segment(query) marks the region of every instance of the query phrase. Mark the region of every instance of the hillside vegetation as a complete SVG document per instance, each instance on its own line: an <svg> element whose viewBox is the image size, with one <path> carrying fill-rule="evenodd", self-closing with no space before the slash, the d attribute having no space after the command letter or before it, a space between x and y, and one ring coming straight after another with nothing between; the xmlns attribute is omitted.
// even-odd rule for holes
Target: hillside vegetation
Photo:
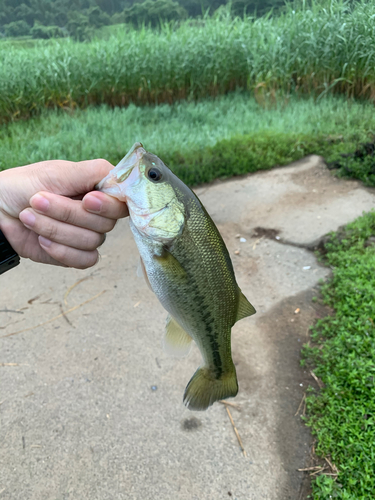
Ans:
<svg viewBox="0 0 375 500"><path fill-rule="evenodd" d="M321 96L327 93L335 93L375 100L375 2L344 4L338 0L332 0L328 9L317 4L295 11L291 9L279 16L254 19L234 19L227 13L198 22L187 21L175 27L166 23L158 30L144 28L137 30L128 27L108 39L82 43L53 41L30 48L0 47L0 123L39 114L45 108L73 109L90 105L105 104L112 106L125 106L132 102L138 104L172 102L182 98L193 99L222 94L235 89L243 89L253 92L260 104L267 99L276 101L280 94L302 93Z"/></svg>
<svg viewBox="0 0 375 500"><path fill-rule="evenodd" d="M144 24L155 26L162 21L178 20L205 15L212 15L220 6L230 3L232 12L239 15L250 14L260 16L272 10L276 11L283 7L285 2L281 0L218 0L53 0L0 0L0 35L8 37L31 36L35 38L52 38L70 36L78 40L86 40L92 37L95 29L105 25L121 23L130 23L137 26Z"/></svg>

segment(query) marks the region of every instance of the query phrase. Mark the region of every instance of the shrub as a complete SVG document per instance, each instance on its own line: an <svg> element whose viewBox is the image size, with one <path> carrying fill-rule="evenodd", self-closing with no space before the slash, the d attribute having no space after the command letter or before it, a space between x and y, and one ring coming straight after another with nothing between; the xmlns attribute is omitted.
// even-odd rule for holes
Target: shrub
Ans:
<svg viewBox="0 0 375 500"><path fill-rule="evenodd" d="M58 26L44 26L40 23L36 22L30 32L31 36L36 39L43 39L58 38L66 36L66 34L63 29Z"/></svg>
<svg viewBox="0 0 375 500"><path fill-rule="evenodd" d="M169 21L187 18L187 11L176 2L172 0L146 0L141 3L134 3L131 7L124 10L123 12L125 21L133 24L137 26L146 25L156 26L160 24L161 21Z"/></svg>
<svg viewBox="0 0 375 500"><path fill-rule="evenodd" d="M4 26L4 31L6 36L9 37L14 37L25 36L30 34L30 27L25 20L18 20L5 25Z"/></svg>

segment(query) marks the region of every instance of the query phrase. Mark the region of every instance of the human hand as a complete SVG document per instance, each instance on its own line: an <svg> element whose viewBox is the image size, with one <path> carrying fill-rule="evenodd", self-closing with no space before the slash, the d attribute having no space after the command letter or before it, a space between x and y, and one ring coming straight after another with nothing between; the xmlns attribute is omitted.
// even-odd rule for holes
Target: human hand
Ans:
<svg viewBox="0 0 375 500"><path fill-rule="evenodd" d="M0 228L11 245L20 256L39 262L83 269L94 265L98 259L98 247L104 242L105 234L113 229L117 220L128 215L127 205L101 192L91 192L95 186L114 167L105 160L99 159L79 162L73 162L58 160L42 162L0 172Z"/></svg>

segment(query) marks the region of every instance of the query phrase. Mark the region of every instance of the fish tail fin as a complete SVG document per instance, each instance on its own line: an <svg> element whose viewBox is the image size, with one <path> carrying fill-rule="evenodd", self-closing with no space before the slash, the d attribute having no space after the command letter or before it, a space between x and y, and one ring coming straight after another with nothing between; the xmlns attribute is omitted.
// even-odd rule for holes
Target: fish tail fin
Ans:
<svg viewBox="0 0 375 500"><path fill-rule="evenodd" d="M205 410L216 401L236 396L238 392L238 385L235 367L232 363L232 367L224 373L218 378L215 375L214 371L206 367L199 368L195 373L189 382L185 390L183 399L186 406L191 410Z"/></svg>

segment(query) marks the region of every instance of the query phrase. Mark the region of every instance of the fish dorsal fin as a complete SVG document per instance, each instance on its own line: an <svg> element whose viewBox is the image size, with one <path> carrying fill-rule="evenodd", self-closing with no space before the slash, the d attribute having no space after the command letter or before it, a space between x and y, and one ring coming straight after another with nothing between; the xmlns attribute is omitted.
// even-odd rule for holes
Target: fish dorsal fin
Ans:
<svg viewBox="0 0 375 500"><path fill-rule="evenodd" d="M256 313L255 309L250 303L241 291L240 290L240 294L238 308L237 313L236 322L244 318L252 315Z"/></svg>
<svg viewBox="0 0 375 500"><path fill-rule="evenodd" d="M153 291L147 275L143 260L142 260L141 256L140 259L137 270L137 276L140 277L144 276L143 277L148 287L151 291Z"/></svg>
<svg viewBox="0 0 375 500"><path fill-rule="evenodd" d="M166 324L165 335L163 341L163 347L166 353L176 356L180 357L184 357L189 353L192 346L192 339L188 333L180 326L172 316L168 315Z"/></svg>

